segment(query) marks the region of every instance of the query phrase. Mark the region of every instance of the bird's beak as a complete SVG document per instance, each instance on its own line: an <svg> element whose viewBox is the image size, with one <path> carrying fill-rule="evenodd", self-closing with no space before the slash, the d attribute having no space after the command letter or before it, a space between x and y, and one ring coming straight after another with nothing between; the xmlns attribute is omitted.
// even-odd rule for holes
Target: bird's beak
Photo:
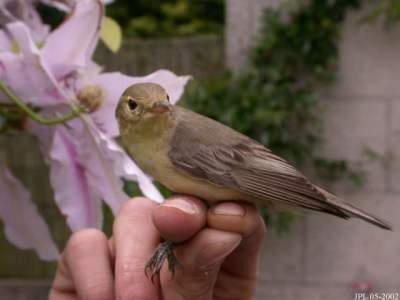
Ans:
<svg viewBox="0 0 400 300"><path fill-rule="evenodd" d="M154 104L150 110L153 113L163 113L169 111L171 111L172 107L172 106L167 100L163 100L155 103Z"/></svg>

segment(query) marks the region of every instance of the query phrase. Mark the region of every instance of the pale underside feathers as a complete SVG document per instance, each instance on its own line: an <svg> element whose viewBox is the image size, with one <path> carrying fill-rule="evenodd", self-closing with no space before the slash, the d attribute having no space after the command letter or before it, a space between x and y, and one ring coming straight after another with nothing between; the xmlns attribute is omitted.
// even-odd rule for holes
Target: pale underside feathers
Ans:
<svg viewBox="0 0 400 300"><path fill-rule="evenodd" d="M358 217L385 229L392 229L386 222L358 209L335 196L309 182L303 175L283 159L275 155L261 144L215 121L175 105L174 110L177 119L176 128L171 141L171 148L168 155L173 165L179 170L197 179L206 180L212 184L237 190L252 197L262 200L266 203L271 202L295 206L328 213L347 219L351 217Z"/></svg>

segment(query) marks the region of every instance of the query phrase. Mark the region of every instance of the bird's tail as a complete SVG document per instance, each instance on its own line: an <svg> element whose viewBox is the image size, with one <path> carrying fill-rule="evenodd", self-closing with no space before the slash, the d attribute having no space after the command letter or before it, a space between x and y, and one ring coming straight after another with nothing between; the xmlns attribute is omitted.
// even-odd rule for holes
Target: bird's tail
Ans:
<svg viewBox="0 0 400 300"><path fill-rule="evenodd" d="M334 206L339 210L350 217L356 217L375 225L383 229L389 230L393 230L392 226L387 222L368 213L348 203L334 195L323 189L316 186L317 190L325 196L328 202Z"/></svg>

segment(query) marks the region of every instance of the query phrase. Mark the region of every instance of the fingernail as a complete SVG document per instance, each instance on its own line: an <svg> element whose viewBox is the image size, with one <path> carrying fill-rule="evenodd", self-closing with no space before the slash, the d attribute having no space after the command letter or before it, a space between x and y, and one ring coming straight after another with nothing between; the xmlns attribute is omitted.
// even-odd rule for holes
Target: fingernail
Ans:
<svg viewBox="0 0 400 300"><path fill-rule="evenodd" d="M191 214L196 214L198 211L196 206L190 202L190 201L178 198L177 199L173 199L169 200L162 204L164 206L173 207L178 209L186 213Z"/></svg>
<svg viewBox="0 0 400 300"><path fill-rule="evenodd" d="M241 206L237 204L230 202L225 202L220 204L219 204L212 208L212 213L215 214L219 215L238 216L244 216L246 212L244 208Z"/></svg>

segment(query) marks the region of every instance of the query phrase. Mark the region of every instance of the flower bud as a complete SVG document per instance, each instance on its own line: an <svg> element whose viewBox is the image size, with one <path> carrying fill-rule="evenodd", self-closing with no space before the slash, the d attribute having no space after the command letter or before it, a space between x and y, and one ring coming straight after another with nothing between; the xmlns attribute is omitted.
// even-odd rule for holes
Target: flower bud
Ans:
<svg viewBox="0 0 400 300"><path fill-rule="evenodd" d="M104 93L101 87L96 85L89 85L85 86L78 92L77 97L79 101L84 107L89 112L93 112L97 110L102 104L104 101Z"/></svg>

